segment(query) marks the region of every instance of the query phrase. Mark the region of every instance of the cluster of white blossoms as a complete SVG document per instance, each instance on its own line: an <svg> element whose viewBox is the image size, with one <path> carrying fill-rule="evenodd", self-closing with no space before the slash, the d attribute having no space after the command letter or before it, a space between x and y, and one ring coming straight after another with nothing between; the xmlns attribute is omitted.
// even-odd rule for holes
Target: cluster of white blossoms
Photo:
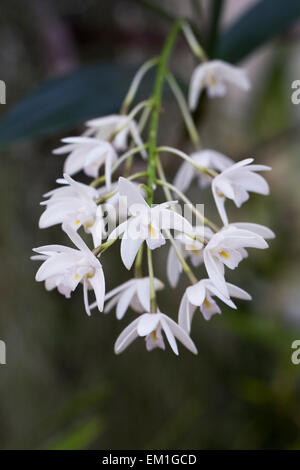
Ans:
<svg viewBox="0 0 300 470"><path fill-rule="evenodd" d="M177 25L172 31L159 58L148 62L137 72L123 105L121 113L88 121L83 136L64 138L62 146L53 152L58 155L66 154L62 178L57 180L59 187L47 193L42 204L45 208L39 222L40 229L60 224L76 248L59 245L49 245L36 248L32 259L44 261L36 273L36 281L44 281L47 290L56 289L67 298L82 283L85 309L89 316L94 308L106 313L115 309L117 319L121 320L129 309L137 316L122 332L115 342L115 353L120 353L138 337L144 337L147 350L158 348L164 349L166 339L174 353L178 355L177 339L195 355L198 351L190 336L193 316L198 306L205 320L221 313L220 302L232 308L237 308L232 299L251 300L249 293L225 280L225 268L235 269L248 254L248 248L264 249L268 247L266 240L275 237L271 230L259 224L240 222L229 222L226 205L227 199L232 200L238 208L249 198L249 192L267 195L270 187L260 173L271 169L267 166L254 164L251 157L236 163L228 157L214 150L201 148L198 134L190 110L196 109L201 92L205 89L210 98L225 96L226 84L230 83L244 90L251 88L246 73L241 69L218 60L201 62L192 74L188 104L174 77L167 69L168 52L181 25ZM196 150L190 155L171 147L158 146L156 142L163 83L167 80L177 100ZM165 244L169 245L166 273L171 289L177 287L181 274L186 273L190 284L183 294L176 319L161 312L157 302L157 293L165 287L162 281L156 278L152 253L161 249ZM125 268L134 272L131 279L106 293L106 284L113 285L113 267L108 266L105 274L101 262L112 245L121 238L120 255ZM184 195L195 177L199 183L198 204L203 190L210 189L222 226L215 225ZM151 67L158 67L153 95L128 112L142 78ZM160 157L163 152L184 159L172 184L167 180ZM93 179L89 185L72 179L80 171ZM132 173L134 157L140 158L140 164L145 166L144 172ZM158 205L153 203L159 187L163 189L166 200ZM195 40L185 24L185 35L195 50ZM182 203L193 217L182 216ZM114 180L115 173L123 166L123 175ZM90 237L91 249L82 238L83 231L85 240ZM93 290L95 299L89 298ZM147 276L143 275L146 266Z"/></svg>

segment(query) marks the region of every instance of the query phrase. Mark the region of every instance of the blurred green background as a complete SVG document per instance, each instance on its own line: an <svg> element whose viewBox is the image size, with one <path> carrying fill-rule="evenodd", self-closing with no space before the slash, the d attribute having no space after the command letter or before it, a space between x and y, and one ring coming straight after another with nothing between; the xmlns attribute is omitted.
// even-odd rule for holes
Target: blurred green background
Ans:
<svg viewBox="0 0 300 470"><path fill-rule="evenodd" d="M300 43L299 2L235 0L167 0L156 3L167 12L155 12L154 2L115 0L48 0L2 0L0 8L0 78L7 84L7 105L0 105L1 165L0 169L1 255L0 283L1 295L0 338L7 344L7 364L0 366L0 445L2 449L164 449L233 449L300 448L299 366L291 364L291 343L300 337L299 243L300 231L300 171L298 127L300 108L291 103L292 81L300 78ZM197 358L181 347L178 359L170 350L147 353L141 339L120 356L113 355L113 344L119 333L134 316L130 311L120 323L114 316L95 313L89 319L84 312L81 292L77 291L69 302L56 292L47 293L42 285L34 282L37 265L29 260L32 247L66 241L58 226L41 232L38 228L41 195L53 188L56 178L61 176L63 159L50 153L62 137L81 132L81 123L87 118L118 111L136 66L157 54L170 27L170 16L189 17L209 53L241 64L247 68L253 84L251 92L246 97L232 88L224 100L202 100L196 117L204 146L218 150L237 160L253 155L257 162L271 165L274 169L267 177L271 187L271 197L254 195L239 211L230 206L231 221L252 221L270 226L278 235L266 252L254 252L229 278L253 295L252 303L240 303L237 312L222 306L223 315L206 322L200 314L195 315L192 336L199 350ZM176 105L166 93L160 138L161 143L190 149ZM131 276L121 263L117 246L103 259L108 290ZM182 38L179 42L171 65L185 86L195 63ZM180 299L186 284L184 278L175 292L168 287L159 296L162 311L176 318ZM206 213L217 221L217 215L210 194L193 187L189 194L196 202L204 202ZM154 254L157 276L166 282L165 271L166 250ZM164 161L169 175L174 175L178 162L168 156ZM141 96L147 93L150 84L147 80Z"/></svg>

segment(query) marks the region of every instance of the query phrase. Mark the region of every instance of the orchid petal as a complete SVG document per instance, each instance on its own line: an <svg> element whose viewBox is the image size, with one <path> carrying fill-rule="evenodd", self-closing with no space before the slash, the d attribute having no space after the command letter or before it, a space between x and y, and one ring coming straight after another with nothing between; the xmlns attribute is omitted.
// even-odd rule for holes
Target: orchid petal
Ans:
<svg viewBox="0 0 300 470"><path fill-rule="evenodd" d="M162 318L163 317L161 321L166 322L170 328L170 329L175 337L189 350L194 354L198 353L197 349L194 343L186 332L173 320L169 317L164 314L161 314Z"/></svg>
<svg viewBox="0 0 300 470"><path fill-rule="evenodd" d="M122 319L126 312L133 297L135 293L136 287L137 286L133 285L120 294L117 306L116 313L117 319Z"/></svg>
<svg viewBox="0 0 300 470"><path fill-rule="evenodd" d="M121 257L124 264L127 269L130 270L135 259L138 251L140 247L143 242L143 238L138 238L136 239L130 238L128 232L125 232L121 242Z"/></svg>
<svg viewBox="0 0 300 470"><path fill-rule="evenodd" d="M144 313L140 318L137 327L137 332L139 336L146 336L156 329L160 321L160 314L158 313Z"/></svg>
<svg viewBox="0 0 300 470"><path fill-rule="evenodd" d="M124 329L117 339L115 343L114 350L116 354L119 354L125 350L138 336L137 329L137 325L141 318L137 318Z"/></svg>

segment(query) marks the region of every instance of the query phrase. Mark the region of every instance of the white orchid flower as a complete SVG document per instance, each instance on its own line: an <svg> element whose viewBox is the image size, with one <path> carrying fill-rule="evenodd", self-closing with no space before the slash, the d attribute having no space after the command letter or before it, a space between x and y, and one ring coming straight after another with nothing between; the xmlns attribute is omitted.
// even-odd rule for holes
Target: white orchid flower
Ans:
<svg viewBox="0 0 300 470"><path fill-rule="evenodd" d="M193 237L181 233L175 234L174 241L179 251L184 259L189 259L194 267L200 266L203 262L203 243L199 239L195 239L195 236L200 235L201 237L210 238L213 234L210 228L201 226L193 228ZM183 270L182 265L178 259L176 252L173 246L170 246L167 261L167 276L171 286L174 288L177 284L180 276Z"/></svg>
<svg viewBox="0 0 300 470"><path fill-rule="evenodd" d="M177 355L179 354L175 337L188 349L194 354L197 354L197 350L193 342L187 333L175 322L165 314L159 311L156 313L145 313L136 319L124 329L116 341L114 349L116 354L123 352L138 336L142 337L146 337L146 348L149 351L155 348L166 349L162 335L162 331L164 332L169 343L174 353Z"/></svg>
<svg viewBox="0 0 300 470"><path fill-rule="evenodd" d="M221 293L229 298L229 294L224 275L224 265L231 269L235 269L243 259L248 256L247 251L244 249L250 247L264 249L268 247L268 245L264 238L253 231L242 229L232 226L228 226L213 235L204 249L203 252L204 263L209 277L214 284Z"/></svg>
<svg viewBox="0 0 300 470"><path fill-rule="evenodd" d="M223 302L232 308L236 309L236 307L232 300L223 295L216 287L210 279L202 279L197 283L187 288L185 294L183 295L179 309L178 323L183 329L189 333L191 329L191 324L193 316L197 307L199 307L202 314L205 320L209 320L215 314L221 314L221 311L215 300L211 297L216 296ZM246 300L251 300L251 296L244 290L230 283L225 283L230 297L233 297Z"/></svg>
<svg viewBox="0 0 300 470"><path fill-rule="evenodd" d="M275 237L275 233L269 228L263 225L258 224L254 223L244 222L234 222L236 223L231 223L227 226L231 227L235 227L239 229L242 229L250 231L255 233L259 235L265 239L274 239Z"/></svg>
<svg viewBox="0 0 300 470"><path fill-rule="evenodd" d="M106 304L104 310L105 313L109 312L112 308L116 306L116 315L118 319L122 319L130 306L135 312L142 313L150 310L150 280L149 276L144 278L134 278L124 283L107 293L104 300ZM164 285L160 280L154 278L154 287L156 291L163 289ZM90 306L91 309L95 307L97 303L95 303Z"/></svg>
<svg viewBox="0 0 300 470"><path fill-rule="evenodd" d="M189 105L191 110L195 109L197 105L201 92L205 87L210 98L223 97L226 93L227 89L226 82L231 83L235 85L243 90L248 91L250 88L250 82L246 73L245 70L220 60L214 60L212 61L205 62L197 66L192 75L190 83L189 96Z"/></svg>
<svg viewBox="0 0 300 470"><path fill-rule="evenodd" d="M107 199L101 205L103 208L103 212L107 212L107 219L111 222L108 224L108 228L114 228L119 220L125 220L128 212L127 203L124 198L120 197L118 183L114 182L111 186L109 192L105 186L104 186L97 189L98 195L99 198L104 197ZM144 197L146 195L146 191L142 188L140 188L140 192ZM138 190L140 185L135 182L131 182ZM112 193L111 197L107 196Z"/></svg>
<svg viewBox="0 0 300 470"><path fill-rule="evenodd" d="M64 172L72 176L74 174L82 170L89 176L93 178L97 178L99 170L102 165L105 165L105 171L106 185L109 190L111 183L111 169L113 164L117 159L117 154L111 143L104 140L101 140L85 136L79 137L68 137L61 140L65 144L52 152L57 155L69 153L69 154L65 161L64 168Z"/></svg>
<svg viewBox="0 0 300 470"><path fill-rule="evenodd" d="M40 205L45 205L46 209L39 219L39 228L46 228L58 224L68 223L74 230L78 230L82 225L87 233L91 233L95 247L100 245L102 241L102 236L105 232L102 208L96 204L95 200L98 196L97 190L90 186L76 181L66 174L64 174L64 179L58 179L57 182L63 186L53 190L45 194L44 197L49 197L48 201L43 201Z"/></svg>
<svg viewBox="0 0 300 470"><path fill-rule="evenodd" d="M241 161L224 170L224 171L214 178L212 184L212 190L217 208L224 225L228 225L228 219L225 207L225 202L226 198L233 200L237 207L241 207L242 204L250 198L248 192L254 192L265 195L269 194L269 186L265 179L260 175L255 173L258 171L268 171L272 169L268 166L262 165L251 165L254 159L250 158Z"/></svg>
<svg viewBox="0 0 300 470"><path fill-rule="evenodd" d="M226 227L235 227L241 229L247 230L256 234L260 236L265 239L273 239L275 238L275 234L272 230L267 227L263 225L253 223L243 222L234 222L236 223L231 223ZM248 257L248 253L246 249L245 248L241 250L244 259Z"/></svg>
<svg viewBox="0 0 300 470"><path fill-rule="evenodd" d="M40 260L44 261L40 267L36 274L36 281L41 282L45 281L45 286L47 290L51 290L55 288L68 299L81 281L83 285L85 310L89 316L90 312L88 297L88 290L94 290L98 309L103 312L105 289L105 281L102 266L100 262L89 249L79 235L69 226L63 224L63 229L67 234L77 248L76 249L60 245L48 245L33 249L38 255L32 256L32 260Z"/></svg>
<svg viewBox="0 0 300 470"><path fill-rule="evenodd" d="M112 240L123 234L121 244L121 257L126 268L130 270L141 244L145 241L151 250L155 249L165 244L165 238L162 233L162 230L172 229L183 232L193 234L193 229L189 222L183 217L174 211L167 208L177 203L177 201L166 202L151 208L146 202L139 191L131 182L126 179L121 177L119 180L119 192L121 196L125 196L127 199L128 210L131 218L120 224L108 237L108 241Z"/></svg>
<svg viewBox="0 0 300 470"><path fill-rule="evenodd" d="M194 177L197 177L199 187L203 188L203 189L209 185L212 179L210 176L202 173L194 167L188 162L184 162L180 167L175 177L173 184L181 191L185 192L189 187ZM222 171L234 164L234 161L228 157L216 151L208 149L205 149L191 154L190 157L197 165L202 166L206 168Z"/></svg>
<svg viewBox="0 0 300 470"><path fill-rule="evenodd" d="M117 151L124 151L128 146L128 136L131 136L136 146L139 147L144 146L135 120L127 116L115 114L90 120L85 124L88 128L85 135L94 137L101 140L108 141L112 141L112 142ZM142 156L145 158L147 157L146 151L141 151Z"/></svg>

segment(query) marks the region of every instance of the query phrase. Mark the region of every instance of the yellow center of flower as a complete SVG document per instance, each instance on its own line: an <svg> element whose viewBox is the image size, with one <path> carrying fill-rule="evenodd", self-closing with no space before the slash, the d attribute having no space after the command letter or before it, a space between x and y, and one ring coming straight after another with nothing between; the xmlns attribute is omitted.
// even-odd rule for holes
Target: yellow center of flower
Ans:
<svg viewBox="0 0 300 470"><path fill-rule="evenodd" d="M94 277L95 273L95 271L91 272L93 273L89 273L86 275L86 279L88 279Z"/></svg>
<svg viewBox="0 0 300 470"><path fill-rule="evenodd" d="M85 229L88 229L92 227L93 226L93 222L89 221L91 222L87 222L85 225Z"/></svg>
<svg viewBox="0 0 300 470"><path fill-rule="evenodd" d="M224 198L225 197L223 193L218 189L216 189L216 192L219 197Z"/></svg>
<svg viewBox="0 0 300 470"><path fill-rule="evenodd" d="M192 249L193 254L197 255L201 252L200 251L199 249Z"/></svg>
<svg viewBox="0 0 300 470"><path fill-rule="evenodd" d="M209 76L208 83L210 87L213 87L217 85L217 81L215 76L216 75L212 74Z"/></svg>
<svg viewBox="0 0 300 470"><path fill-rule="evenodd" d="M220 255L227 259L231 257L230 256L226 251L223 250L219 252L219 256Z"/></svg>
<svg viewBox="0 0 300 470"><path fill-rule="evenodd" d="M206 297L204 300L204 304L208 309L211 305L211 304L207 299Z"/></svg>
<svg viewBox="0 0 300 470"><path fill-rule="evenodd" d="M157 337L157 333L155 329L152 334L153 338L153 339L156 343L158 339Z"/></svg>
<svg viewBox="0 0 300 470"><path fill-rule="evenodd" d="M80 224L80 220L77 219L75 222L75 225L79 225Z"/></svg>
<svg viewBox="0 0 300 470"><path fill-rule="evenodd" d="M155 238L156 234L156 233L152 226L151 225L150 223L148 227L151 237L154 238Z"/></svg>
<svg viewBox="0 0 300 470"><path fill-rule="evenodd" d="M79 275L77 274L75 274L74 278L76 281L79 277Z"/></svg>

